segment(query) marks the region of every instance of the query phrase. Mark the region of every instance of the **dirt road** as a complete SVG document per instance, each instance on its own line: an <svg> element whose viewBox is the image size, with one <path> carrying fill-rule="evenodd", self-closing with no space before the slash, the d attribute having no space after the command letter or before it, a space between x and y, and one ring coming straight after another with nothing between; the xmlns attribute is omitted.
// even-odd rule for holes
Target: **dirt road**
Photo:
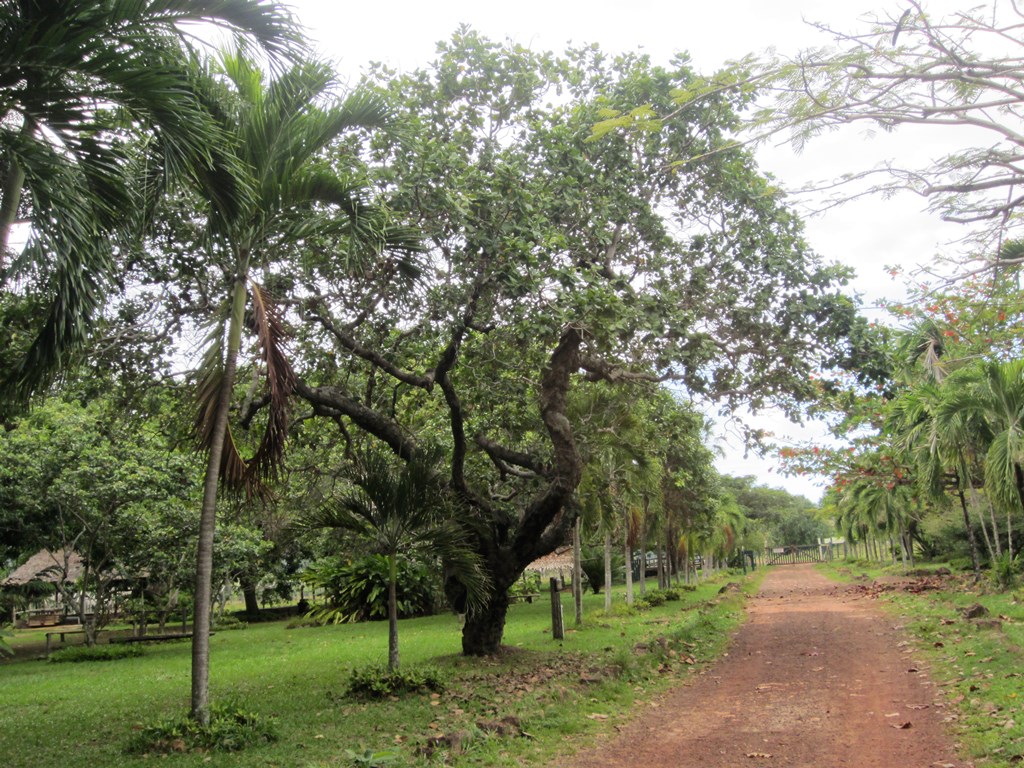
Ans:
<svg viewBox="0 0 1024 768"><path fill-rule="evenodd" d="M893 617L883 614L872 601L826 579L810 566L773 567L749 605L749 620L739 631L728 655L688 685L668 693L610 740L562 765L566 768L675 768L679 766L762 768L772 766L819 768L962 768L967 765L956 757L951 736L944 731L942 702L938 690L914 662Z"/></svg>

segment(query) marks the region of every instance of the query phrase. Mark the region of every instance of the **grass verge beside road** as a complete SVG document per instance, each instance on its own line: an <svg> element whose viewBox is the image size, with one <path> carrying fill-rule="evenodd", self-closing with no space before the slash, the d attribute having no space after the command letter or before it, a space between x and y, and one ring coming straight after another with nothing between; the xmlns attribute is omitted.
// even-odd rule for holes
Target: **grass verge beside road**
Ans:
<svg viewBox="0 0 1024 768"><path fill-rule="evenodd" d="M571 601L564 595L567 632L562 642L550 638L550 602L513 605L505 631L506 652L495 658L464 658L458 654L460 637L455 616L438 616L400 622L403 668L432 665L447 683L444 692L415 694L370 703L346 696L346 682L351 670L386 661L388 628L382 622L287 630L285 623L253 625L243 631L218 633L212 640L212 695L216 701L231 702L273 720L278 742L237 753L171 755L168 760L179 766L241 766L453 765L457 766L542 765L628 716L636 704L681 679L722 652L742 616L743 592L754 589L754 580L743 581L743 589L718 593L727 580L741 582L744 577L731 575L682 594L682 599L637 612L626 611L619 593L611 616L602 616L603 596L587 596L584 626L573 629ZM153 758L128 756L123 750L134 729L160 719L180 717L188 709L189 647L185 642L148 647L144 656L103 663L53 664L36 661L0 664L0 752L5 768L64 768L68 761L97 766L147 765Z"/></svg>

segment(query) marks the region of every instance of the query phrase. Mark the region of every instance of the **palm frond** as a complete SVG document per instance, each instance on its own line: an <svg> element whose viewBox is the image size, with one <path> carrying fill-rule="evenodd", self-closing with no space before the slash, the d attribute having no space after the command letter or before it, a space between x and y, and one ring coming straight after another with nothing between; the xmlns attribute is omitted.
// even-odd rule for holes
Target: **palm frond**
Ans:
<svg viewBox="0 0 1024 768"><path fill-rule="evenodd" d="M197 411L195 420L197 440L201 451L208 452L212 445L221 392L224 381L224 344L225 326L223 322L217 324L207 337L205 354L201 362L196 390L196 403ZM249 475L246 463L242 456L234 439L229 426L226 433L221 455L219 480L223 487L235 491L245 489L250 494L256 491L248 480Z"/></svg>
<svg viewBox="0 0 1024 768"><path fill-rule="evenodd" d="M904 366L909 369L916 364L920 364L935 382L941 382L948 373L944 359L946 347L943 329L933 320L929 319L921 322L909 332L903 335L898 355Z"/></svg>
<svg viewBox="0 0 1024 768"><path fill-rule="evenodd" d="M639 506L631 506L627 511L626 515L627 529L627 534L626 538L628 546L632 548L636 546L639 540L643 526L644 518L642 510Z"/></svg>
<svg viewBox="0 0 1024 768"><path fill-rule="evenodd" d="M105 4L107 17L111 25L125 37L131 39L152 29L155 25L182 35L187 34L188 25L214 25L235 35L238 43L245 39L252 41L274 56L288 56L303 52L306 45L299 26L283 5L269 0L113 0Z"/></svg>
<svg viewBox="0 0 1024 768"><path fill-rule="evenodd" d="M249 484L255 486L276 477L287 439L290 398L296 385L296 377L289 360L285 346L286 333L280 313L270 294L260 286L253 282L251 293L253 310L252 315L252 324L259 342L260 356L264 366L270 398L267 422L259 447L248 464Z"/></svg>
<svg viewBox="0 0 1024 768"><path fill-rule="evenodd" d="M27 279L36 284L38 293L46 296L50 308L46 319L29 349L0 385L4 397L19 402L48 384L86 337L110 282L113 269L111 243L104 230L116 216L106 200L116 201L124 197L124 186L118 172L98 163L86 168L68 165L51 147L28 136L5 136L2 149L10 162L18 163L25 170L25 187L29 193L34 225L28 245L7 271L4 279ZM96 194L83 194L83 187Z"/></svg>
<svg viewBox="0 0 1024 768"><path fill-rule="evenodd" d="M467 612L474 613L485 607L494 587L479 554L472 549L472 533L455 519L449 519L432 530L427 540L429 550L441 560L444 566L447 578L454 578L462 584L465 590Z"/></svg>
<svg viewBox="0 0 1024 768"><path fill-rule="evenodd" d="M1020 509L1023 501L1020 494L1020 469L1024 464L1024 431L1019 427L1007 429L996 435L987 452L985 466L985 485L996 502L1005 509Z"/></svg>

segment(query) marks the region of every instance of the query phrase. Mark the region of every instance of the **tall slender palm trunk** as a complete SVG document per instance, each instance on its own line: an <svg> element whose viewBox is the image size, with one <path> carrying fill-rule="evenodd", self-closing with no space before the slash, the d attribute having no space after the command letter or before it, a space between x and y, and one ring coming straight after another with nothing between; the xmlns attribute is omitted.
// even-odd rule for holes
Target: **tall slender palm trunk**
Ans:
<svg viewBox="0 0 1024 768"><path fill-rule="evenodd" d="M233 285L232 308L228 331L228 343L208 457L200 519L196 572L192 646L191 717L203 725L208 724L210 719L209 686L210 654L209 638L212 609L212 586L213 550L216 515L216 504L222 455L227 431L229 410L241 340L246 294L247 266L238 272Z"/></svg>
<svg viewBox="0 0 1024 768"><path fill-rule="evenodd" d="M7 254L14 225L17 219L17 213L26 176L24 168L12 158L9 162L9 166L0 191L0 274L7 268ZM27 136L35 132L36 126L35 121L27 117L22 125L21 134Z"/></svg>
<svg viewBox="0 0 1024 768"><path fill-rule="evenodd" d="M575 610L575 624L578 628L583 622L583 591L581 557L581 518L577 516L573 528L573 574L572 579Z"/></svg>
<svg viewBox="0 0 1024 768"><path fill-rule="evenodd" d="M612 535L610 530L606 530L604 536L604 587L605 591L604 600L604 607L606 612L610 612L612 607Z"/></svg>
<svg viewBox="0 0 1024 768"><path fill-rule="evenodd" d="M967 534L972 561L972 569L974 576L976 582L981 578L980 565L980 558L978 549L977 538L972 525L969 514L966 496L962 488L958 488L957 495L960 502L965 529Z"/></svg>
<svg viewBox="0 0 1024 768"><path fill-rule="evenodd" d="M17 163L12 161L4 181L0 199L0 272L7 267L7 253L21 195L21 191L25 178L25 173Z"/></svg>
<svg viewBox="0 0 1024 768"><path fill-rule="evenodd" d="M625 536L625 542L623 546L623 550L625 561L626 603L631 606L634 602L633 568L632 567L632 550L629 542L628 531Z"/></svg>
<svg viewBox="0 0 1024 768"><path fill-rule="evenodd" d="M398 635L397 584L397 554L392 552L388 554L389 572L388 599L389 645L388 667L390 671L397 671L400 665Z"/></svg>

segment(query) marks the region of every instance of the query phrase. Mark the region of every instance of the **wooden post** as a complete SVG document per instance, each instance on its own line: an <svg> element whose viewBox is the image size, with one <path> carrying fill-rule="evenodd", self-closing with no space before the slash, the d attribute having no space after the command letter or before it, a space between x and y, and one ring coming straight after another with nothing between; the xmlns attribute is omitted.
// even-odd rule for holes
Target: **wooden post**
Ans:
<svg viewBox="0 0 1024 768"><path fill-rule="evenodd" d="M555 578L550 578L550 587L552 606L552 638L558 640L564 639L564 631L562 609L560 594L558 586L558 580Z"/></svg>

